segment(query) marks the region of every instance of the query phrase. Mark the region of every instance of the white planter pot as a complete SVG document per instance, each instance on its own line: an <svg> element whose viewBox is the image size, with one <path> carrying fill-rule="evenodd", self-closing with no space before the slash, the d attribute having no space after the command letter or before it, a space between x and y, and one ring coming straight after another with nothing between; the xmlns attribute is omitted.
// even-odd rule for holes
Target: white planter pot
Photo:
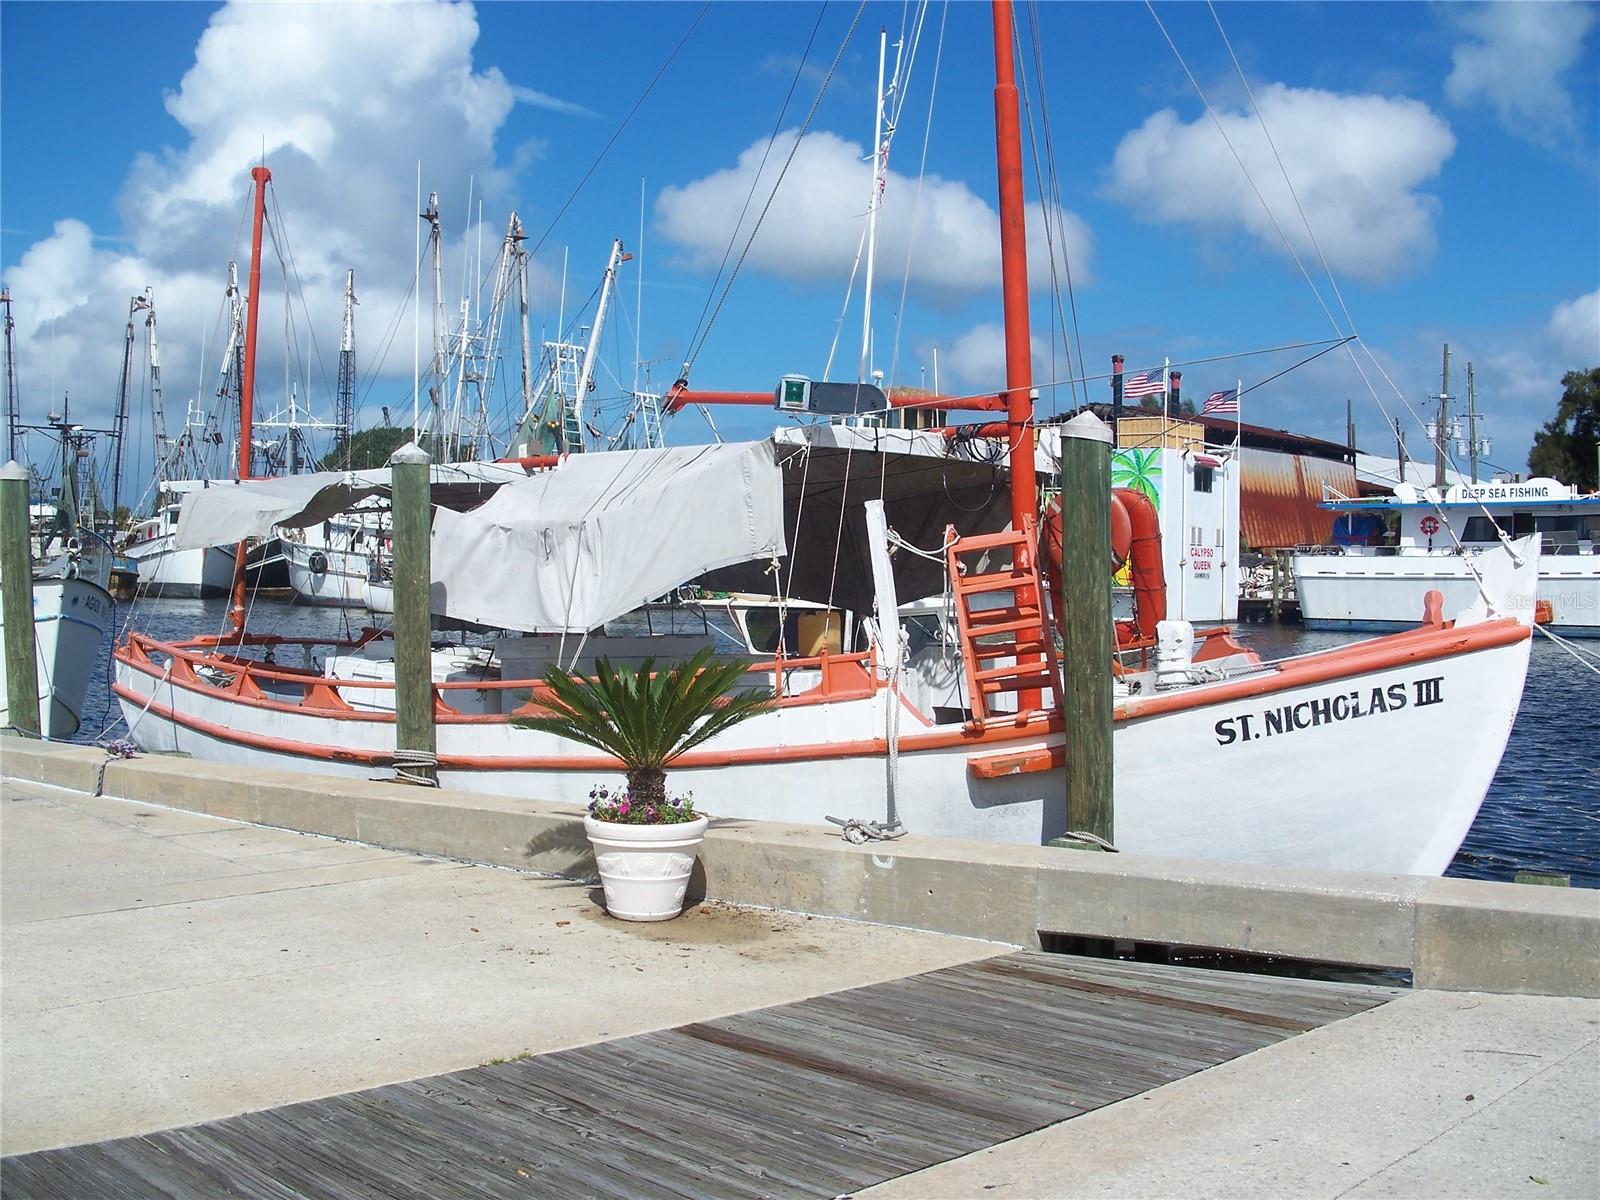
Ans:
<svg viewBox="0 0 1600 1200"><path fill-rule="evenodd" d="M585 830L590 840L602 882L607 912L620 919L636 921L663 921L677 917L682 909L688 882L709 821L703 815L692 821L672 824L638 825L599 821L585 815Z"/></svg>

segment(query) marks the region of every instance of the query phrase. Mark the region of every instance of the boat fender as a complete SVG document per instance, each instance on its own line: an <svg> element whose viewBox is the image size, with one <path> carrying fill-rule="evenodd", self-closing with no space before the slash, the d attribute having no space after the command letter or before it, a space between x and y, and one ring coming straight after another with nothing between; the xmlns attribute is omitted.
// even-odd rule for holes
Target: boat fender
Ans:
<svg viewBox="0 0 1600 1200"><path fill-rule="evenodd" d="M321 575L326 573L328 565L326 555L320 551L313 551L309 557L308 562L309 568L313 574Z"/></svg>

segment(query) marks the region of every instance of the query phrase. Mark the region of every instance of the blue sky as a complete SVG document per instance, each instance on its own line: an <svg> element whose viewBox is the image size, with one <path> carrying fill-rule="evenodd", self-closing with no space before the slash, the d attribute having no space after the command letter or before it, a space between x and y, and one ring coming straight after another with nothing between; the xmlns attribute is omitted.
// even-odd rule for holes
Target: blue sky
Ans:
<svg viewBox="0 0 1600 1200"><path fill-rule="evenodd" d="M778 131L750 211L759 211L836 54L839 65L691 373L698 388L766 390L786 371L821 376L840 326L833 378L854 378L861 354L860 280L840 321L867 204L879 28L910 48L919 10L898 4L204 4L0 3L0 268L14 298L20 396L31 420L70 391L75 419L106 420L116 390L129 297L149 285L156 295L168 420L192 397L210 398L226 262L247 257L248 170L263 150L305 302L286 371L282 273L270 262L264 282L259 408L276 408L290 390L329 417L345 269L357 271L357 349L366 421L411 408L416 179L441 194L447 310L487 269L513 207L535 243L533 336L554 336L566 261L568 322L591 299L614 236L638 254L622 271L595 399L614 417L642 357L658 390L674 379L717 292L712 281L745 204L756 164ZM1385 417L1423 410L1437 386L1441 343L1452 344L1454 393L1472 362L1498 465L1523 470L1532 432L1553 413L1563 371L1600 364L1600 194L1595 5L1237 4L1205 4L1054 4L1018 8L1033 140L1051 148L1074 295L1052 296L1041 220L1031 223L1036 377L1103 374L1114 351L1138 368L1183 361L1188 395L1265 380L1309 351L1196 361L1323 339L1348 324L1295 209L1302 207L1365 351L1331 354L1246 396L1245 420L1341 439L1348 397L1364 448L1386 450ZM928 5L907 78L879 224L871 364L895 384L931 384L936 351L943 390L978 392L1001 384L990 15L987 4ZM1276 232L1187 75L1205 91L1285 235ZM716 411L723 436L757 435L773 422L769 412ZM673 422L673 441L711 436L692 411ZM1250 106L1247 84L1295 190L1291 195ZM134 411L133 457L148 456L147 416ZM1321 300L1285 252L1283 237L1308 261ZM1072 304L1078 325L1066 340L1051 315ZM1046 391L1045 408L1073 403L1066 386Z"/></svg>

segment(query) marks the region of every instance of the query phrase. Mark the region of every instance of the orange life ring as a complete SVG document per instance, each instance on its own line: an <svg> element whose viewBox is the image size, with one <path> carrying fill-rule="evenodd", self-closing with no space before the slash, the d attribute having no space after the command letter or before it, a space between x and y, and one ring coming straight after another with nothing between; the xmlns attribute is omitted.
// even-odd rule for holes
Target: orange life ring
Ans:
<svg viewBox="0 0 1600 1200"><path fill-rule="evenodd" d="M1419 528L1424 535L1431 536L1437 533L1441 526L1441 523L1437 517L1429 515L1423 517L1419 523Z"/></svg>
<svg viewBox="0 0 1600 1200"><path fill-rule="evenodd" d="M1118 649L1154 644L1156 625L1166 617L1166 592L1160 540L1159 513L1150 498L1135 488L1113 488L1110 507L1112 560L1108 567L1114 572L1128 562L1134 591L1135 618L1115 622ZM1053 600L1061 593L1063 541L1061 498L1053 497L1047 509L1041 533L1044 572ZM1056 603L1055 624L1065 637L1065 615Z"/></svg>

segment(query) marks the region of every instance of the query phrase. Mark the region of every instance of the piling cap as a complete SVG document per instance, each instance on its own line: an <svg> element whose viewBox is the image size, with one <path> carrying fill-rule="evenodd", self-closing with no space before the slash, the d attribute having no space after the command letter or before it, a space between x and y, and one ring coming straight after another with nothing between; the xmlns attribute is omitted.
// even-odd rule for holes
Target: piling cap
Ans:
<svg viewBox="0 0 1600 1200"><path fill-rule="evenodd" d="M13 459L0 466L0 480L28 480L29 476L27 469L20 465L17 461Z"/></svg>
<svg viewBox="0 0 1600 1200"><path fill-rule="evenodd" d="M1083 411L1058 427L1061 437L1096 441L1109 445L1113 439L1110 426L1090 411Z"/></svg>
<svg viewBox="0 0 1600 1200"><path fill-rule="evenodd" d="M390 464L426 464L431 461L429 455L413 442L409 442L393 452L388 460Z"/></svg>

